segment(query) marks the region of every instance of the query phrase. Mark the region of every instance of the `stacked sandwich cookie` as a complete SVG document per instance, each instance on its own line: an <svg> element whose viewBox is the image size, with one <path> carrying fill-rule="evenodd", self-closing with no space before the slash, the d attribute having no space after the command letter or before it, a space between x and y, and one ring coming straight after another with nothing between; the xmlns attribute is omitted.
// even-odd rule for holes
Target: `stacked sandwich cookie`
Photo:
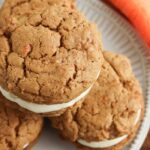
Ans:
<svg viewBox="0 0 150 150"><path fill-rule="evenodd" d="M42 130L43 123L43 119L41 117L31 114L33 115L29 115L19 112L19 111L8 108L1 103L0 104L0 149L3 150L29 150L34 144L37 140ZM3 98L0 95L0 97L2 100Z"/></svg>
<svg viewBox="0 0 150 150"><path fill-rule="evenodd" d="M67 108L72 106L77 102L83 99L88 93L99 76L103 60L101 41L97 30L95 26L86 20L84 16L74 8L65 5L51 4L52 5L43 2L44 7L34 9L34 5L38 1L27 1L20 3L13 4L14 6L10 5L11 3L7 0L1 10L0 18L4 18L0 20L1 33L0 40L0 91L7 100L3 102L16 109L33 112L37 114L41 114L45 116L57 116L63 113ZM15 22L11 21L15 20Z"/></svg>
<svg viewBox="0 0 150 150"><path fill-rule="evenodd" d="M22 150L29 149L37 139L42 129L43 117L48 117L53 127L57 129L62 136L67 140L73 143L81 150L119 150L131 142L134 138L137 132L143 117L144 109L142 90L139 83L133 73L130 61L125 56L116 54L111 52L103 51L101 36L98 31L96 26L85 18L86 17L77 10L74 0L6 0L0 10L0 117L0 149L5 150Z"/></svg>
<svg viewBox="0 0 150 150"><path fill-rule="evenodd" d="M143 116L144 107L142 93L140 86L138 82L133 75L129 60L125 56L119 55L109 52L103 52L105 60L101 71L101 75L98 79L91 91L82 104L72 108L68 109L62 116L58 117L50 118L53 126L58 129L63 137L73 142L82 150L102 150L100 149L109 150L118 150L122 149L125 145L130 143L133 139L139 127L141 120Z"/></svg>

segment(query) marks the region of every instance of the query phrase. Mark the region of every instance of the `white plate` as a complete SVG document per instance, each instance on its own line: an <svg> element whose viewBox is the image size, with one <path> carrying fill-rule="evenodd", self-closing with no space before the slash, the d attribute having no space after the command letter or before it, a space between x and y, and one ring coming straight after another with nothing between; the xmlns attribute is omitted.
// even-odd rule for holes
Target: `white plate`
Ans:
<svg viewBox="0 0 150 150"><path fill-rule="evenodd" d="M102 33L102 35L104 46L106 50L111 50L120 53L125 54L131 60L134 72L136 76L139 80L142 86L145 98L145 115L144 120L138 134L132 144L125 149L130 150L139 150L141 147L148 132L148 131L150 124L150 65L148 62L148 56L146 52L146 48L144 44L130 25L129 23L118 14L104 4L100 1L96 0L78 0L78 6L81 11L85 13L85 14L89 19L97 24L99 28ZM47 120L47 122L44 131L39 141L34 148L34 150L75 150L75 148L71 143L64 141L60 140L56 132L54 129L50 129L50 125L49 124ZM1 4L2 0L0 0Z"/></svg>
<svg viewBox="0 0 150 150"><path fill-rule="evenodd" d="M130 150L139 150L141 147L147 134L150 124L150 65L148 62L148 56L146 52L146 48L143 43L129 23L118 14L101 2L97 0L78 0L78 7L89 19L97 24L100 30L101 31L105 49L114 51L120 53L125 54L131 60L134 72L136 76L139 80L142 86L145 98L145 102L146 108L145 113L145 117L141 127L134 141L125 149ZM34 148L34 150L75 150L74 146L68 142L67 142L60 140L56 132L51 129L50 128L48 124L48 122L41 138L38 143Z"/></svg>

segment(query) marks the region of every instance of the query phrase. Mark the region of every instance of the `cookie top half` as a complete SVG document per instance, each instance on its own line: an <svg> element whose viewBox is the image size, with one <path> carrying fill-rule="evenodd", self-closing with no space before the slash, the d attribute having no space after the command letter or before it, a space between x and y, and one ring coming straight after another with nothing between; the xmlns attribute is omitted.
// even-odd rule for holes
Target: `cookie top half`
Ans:
<svg viewBox="0 0 150 150"><path fill-rule="evenodd" d="M0 41L0 87L25 101L40 104L58 104L68 102L77 97L91 86L96 80L100 71L103 59L101 42L99 34L95 26L88 21L86 19L83 15L74 8L63 5L59 5L59 0L57 4L49 5L54 1L50 0L46 0L45 2L38 0L31 0L13 1L7 0L0 11L0 26L1 30ZM62 3L65 2L69 3L69 0L63 0ZM48 6L44 7L47 3L48 2ZM41 5L38 5L41 1Z"/></svg>
<svg viewBox="0 0 150 150"><path fill-rule="evenodd" d="M74 142L80 143L82 145L93 148L104 148L109 147L109 143L112 147L113 146L124 140L130 135L139 122L140 122L143 110L143 99L141 87L133 74L131 66L129 60L124 56L115 54L111 52L103 52L105 61L102 67L101 74L91 91L83 103L79 108L77 107L70 109L60 117L54 118L51 119L52 123L55 128L59 129L61 133L65 138L69 139Z"/></svg>
<svg viewBox="0 0 150 150"><path fill-rule="evenodd" d="M0 28L5 30L9 28L9 30L13 30L16 26L24 22L24 21L28 15L33 13L33 12L37 13L38 12L44 11L46 9L50 6L55 5L60 5L66 7L72 8L72 10L75 6L75 4L74 0L5 0L4 4L3 4L1 9L0 12ZM36 19L38 19L37 17Z"/></svg>
<svg viewBox="0 0 150 150"><path fill-rule="evenodd" d="M22 150L27 148L33 145L33 144L38 138L39 134L41 131L43 123L43 119L41 117L34 115L27 115L23 113L6 107L1 103L0 104L0 149L3 150ZM2 99L1 95L0 94L0 99Z"/></svg>

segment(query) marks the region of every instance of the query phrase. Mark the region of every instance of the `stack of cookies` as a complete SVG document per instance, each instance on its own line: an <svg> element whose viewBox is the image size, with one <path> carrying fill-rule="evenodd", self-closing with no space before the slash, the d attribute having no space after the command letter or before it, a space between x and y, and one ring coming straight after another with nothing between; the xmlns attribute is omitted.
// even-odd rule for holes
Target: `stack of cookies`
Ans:
<svg viewBox="0 0 150 150"><path fill-rule="evenodd" d="M0 113L1 117L0 122L0 150L18 150L29 149L37 139L42 129L44 116L49 118L53 127L56 128L63 137L76 145L81 150L119 150L131 142L135 136L143 116L144 108L142 92L140 85L133 73L129 60L124 56L103 50L101 38L96 26L87 20L77 9L74 0L5 0L0 12Z"/></svg>

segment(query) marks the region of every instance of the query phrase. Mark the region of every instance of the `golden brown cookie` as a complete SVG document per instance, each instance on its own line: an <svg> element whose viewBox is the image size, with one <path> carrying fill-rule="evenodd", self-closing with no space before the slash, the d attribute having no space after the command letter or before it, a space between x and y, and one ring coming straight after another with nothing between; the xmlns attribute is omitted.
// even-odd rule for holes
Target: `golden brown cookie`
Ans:
<svg viewBox="0 0 150 150"><path fill-rule="evenodd" d="M41 117L34 115L28 115L23 113L16 110L11 109L6 107L1 103L0 104L0 149L3 150L22 150L29 149L29 147L33 146L34 141L36 141L41 131L43 123L43 119Z"/></svg>
<svg viewBox="0 0 150 150"><path fill-rule="evenodd" d="M64 7L68 7L72 9L74 9L75 5L74 0L5 0L4 4L3 4L1 9L0 12L0 28L3 30L11 31L13 30L21 24L25 24L23 23L27 20L30 20L32 23L36 21L37 25L40 20L41 20L42 14L49 6L56 5L60 5ZM30 18L32 19L29 19Z"/></svg>
<svg viewBox="0 0 150 150"><path fill-rule="evenodd" d="M133 74L131 66L129 60L124 56L115 54L111 52L103 52L105 61L102 67L101 74L99 78L92 89L92 90L83 103L80 107L75 107L66 111L62 116L50 118L54 127L58 129L63 137L70 140L78 145L80 150L119 150L123 148L127 144L132 141L135 135L140 124L143 114L144 105L141 87Z"/></svg>
<svg viewBox="0 0 150 150"><path fill-rule="evenodd" d="M23 1L15 4L15 6L9 0L4 3L0 13L0 25L1 29L0 44L0 90L3 96L8 100L32 112L47 115L60 115L66 108L70 107L87 95L99 75L103 61L101 41L96 27L85 19L83 15L75 9L61 5L56 4L41 8L33 7L36 2L40 2L40 0ZM7 14L10 18L16 20L13 23L7 22ZM11 12L11 16L7 11L8 8ZM47 1L42 4L47 4ZM13 7L9 6L13 5Z"/></svg>

